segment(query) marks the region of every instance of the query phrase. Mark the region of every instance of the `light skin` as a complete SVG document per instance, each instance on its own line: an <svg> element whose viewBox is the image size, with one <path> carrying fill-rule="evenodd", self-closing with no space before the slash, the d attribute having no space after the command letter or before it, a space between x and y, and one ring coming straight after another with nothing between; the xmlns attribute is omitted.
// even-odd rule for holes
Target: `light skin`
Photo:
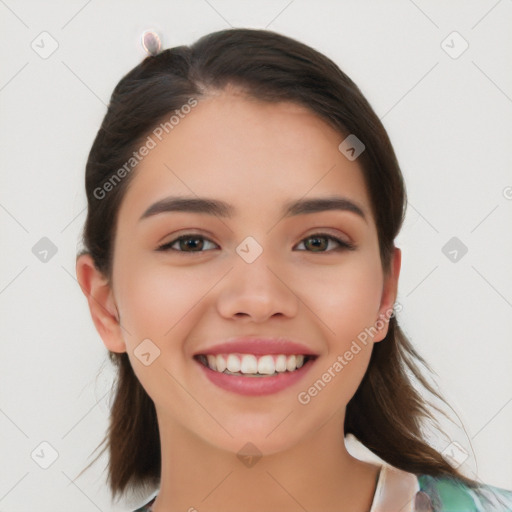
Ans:
<svg viewBox="0 0 512 512"><path fill-rule="evenodd" d="M298 402L297 394L308 389L349 348L358 335L389 313L396 299L402 253L396 247L389 275L383 273L371 203L358 161L349 161L337 148L344 137L307 109L291 103L272 104L250 99L232 88L204 98L139 164L119 210L111 283L98 272L88 254L77 258L77 277L89 303L92 319L106 347L112 352L127 352L136 375L155 404L161 441L162 467L160 492L152 510L156 512L188 511L192 506L201 512L339 511L369 511L380 466L360 461L346 451L343 432L345 408L365 375L374 343L382 341L388 331L387 321L348 363L306 406ZM245 397L219 388L207 380L191 355L229 337L246 335L281 336L302 342L319 356L306 377L276 394ZM168 212L138 220L150 205L170 195L215 198L234 206L231 218L190 212ZM367 220L349 211L331 210L285 217L280 214L284 204L293 200L329 197L337 194L361 206ZM248 235L254 238L264 251L254 262L248 264L235 250ZM160 356L146 367L133 352L147 338L160 349ZM236 455L248 441L264 455L249 468ZM184 234L199 236L191 246L177 242L165 252L156 249ZM352 242L356 247L352 252L326 237L315 243L317 232Z"/></svg>

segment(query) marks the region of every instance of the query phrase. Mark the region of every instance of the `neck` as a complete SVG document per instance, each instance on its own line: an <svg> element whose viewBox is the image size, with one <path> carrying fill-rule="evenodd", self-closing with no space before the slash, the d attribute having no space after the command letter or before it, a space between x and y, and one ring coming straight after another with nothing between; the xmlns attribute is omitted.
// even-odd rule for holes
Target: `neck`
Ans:
<svg viewBox="0 0 512 512"><path fill-rule="evenodd" d="M374 497L379 466L358 460L346 451L343 432L343 413L332 418L321 428L300 443L284 451L258 457L239 458L236 453L213 446L172 422L159 420L162 460L161 482L158 496L153 506L153 512L199 511L204 512L266 512L278 510L292 510L314 512L337 510L369 511Z"/></svg>

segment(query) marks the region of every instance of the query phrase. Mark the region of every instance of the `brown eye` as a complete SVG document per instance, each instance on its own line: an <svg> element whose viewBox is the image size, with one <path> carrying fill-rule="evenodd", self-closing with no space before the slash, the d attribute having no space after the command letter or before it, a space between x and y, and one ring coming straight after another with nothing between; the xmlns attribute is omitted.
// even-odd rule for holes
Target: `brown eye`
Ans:
<svg viewBox="0 0 512 512"><path fill-rule="evenodd" d="M310 236L302 240L301 243L303 243L306 248L307 252L329 252L343 250L355 250L355 247L352 243L346 242L331 235L321 233L317 233ZM329 247L329 243L331 241L338 245L331 250L325 250Z"/></svg>
<svg viewBox="0 0 512 512"><path fill-rule="evenodd" d="M185 235L181 236L174 240L161 246L156 250L161 251L191 252L205 252L203 250L206 243L210 243L214 245L211 241L204 237L199 235L194 235ZM172 247L177 244L179 248L177 249Z"/></svg>

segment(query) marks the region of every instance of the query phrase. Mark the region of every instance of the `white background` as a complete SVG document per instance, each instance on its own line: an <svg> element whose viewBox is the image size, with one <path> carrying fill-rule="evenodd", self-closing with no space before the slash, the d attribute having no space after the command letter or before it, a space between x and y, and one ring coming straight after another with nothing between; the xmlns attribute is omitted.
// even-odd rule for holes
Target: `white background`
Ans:
<svg viewBox="0 0 512 512"><path fill-rule="evenodd" d="M112 90L121 77L144 58L139 35L151 27L160 33L164 48L191 43L204 34L230 27L266 28L294 37L328 55L359 85L388 130L406 180L409 202L406 223L396 242L403 254L398 302L404 307L398 319L413 343L437 374L437 383L466 430L456 428L452 437L470 453L464 466L486 483L512 489L512 157L510 150L512 130L512 0L453 1L399 0L387 1L280 1L237 2L233 0L155 1L150 2L82 0L48 2L0 0L0 39L1 176L0 197L1 255L0 296L1 328L0 387L0 512L128 510L141 502L112 505L105 485L104 458L81 477L76 478L107 428L111 372L105 347L96 332L75 276L75 252L85 217L84 169L89 149L103 117ZM58 459L44 470L30 456L46 440L58 453ZM31 251L32 247L43 237L48 237L59 251L44 264ZM454 235L468 247L468 253L454 263L441 250ZM46 30L58 44L57 50L45 60L33 48ZM452 31L457 31L470 47L455 59L444 50L458 53L464 44Z"/></svg>

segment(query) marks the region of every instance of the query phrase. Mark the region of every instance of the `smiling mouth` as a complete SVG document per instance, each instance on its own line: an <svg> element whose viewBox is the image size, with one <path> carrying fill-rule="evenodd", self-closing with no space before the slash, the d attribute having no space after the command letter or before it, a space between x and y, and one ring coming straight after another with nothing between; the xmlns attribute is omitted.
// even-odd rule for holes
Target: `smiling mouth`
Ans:
<svg viewBox="0 0 512 512"><path fill-rule="evenodd" d="M270 377L285 373L292 373L299 369L309 361L318 358L314 355L309 355L297 354L293 355L277 354L260 355L248 354L201 354L193 357L207 368L216 372L228 375L248 377Z"/></svg>

